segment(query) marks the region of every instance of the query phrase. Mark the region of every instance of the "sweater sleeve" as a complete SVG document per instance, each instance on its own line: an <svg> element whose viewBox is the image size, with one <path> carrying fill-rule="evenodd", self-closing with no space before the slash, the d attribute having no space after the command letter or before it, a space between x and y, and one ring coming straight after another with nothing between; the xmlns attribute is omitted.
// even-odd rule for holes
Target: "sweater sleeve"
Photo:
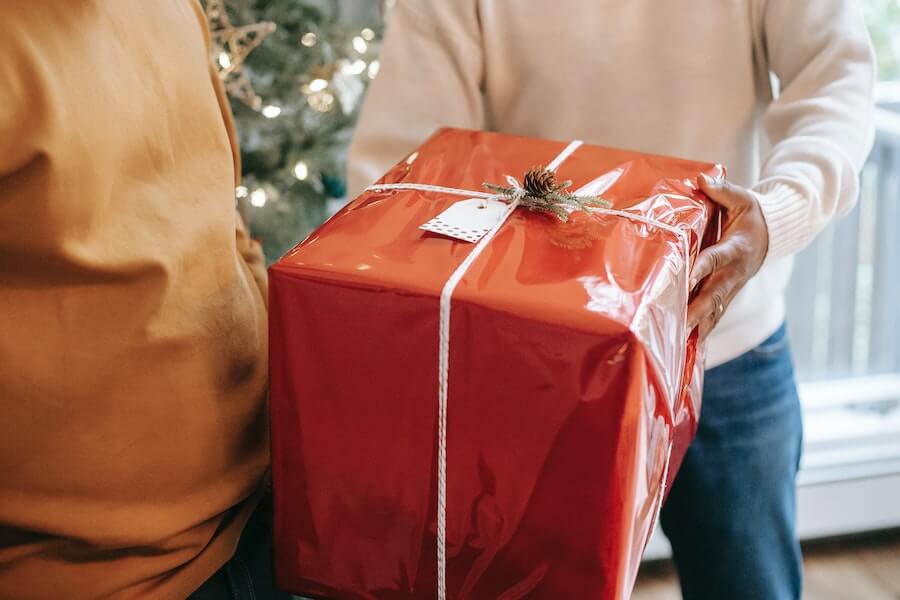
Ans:
<svg viewBox="0 0 900 600"><path fill-rule="evenodd" d="M252 238L240 214L235 209L235 238L236 250L247 266L263 298L267 303L268 291L268 281L265 263L265 259L260 243ZM219 77L214 64L208 60L208 72L231 148L234 178L234 184L239 185L241 178L241 160L237 134L226 90ZM203 31L208 55L210 46L209 31L206 19L201 7L196 0L192 0L191 4Z"/></svg>
<svg viewBox="0 0 900 600"><path fill-rule="evenodd" d="M379 75L372 83L355 132L348 159L349 193L353 198L428 137L433 131L442 126L484 129L484 113L482 91L483 57L480 28L474 0L418 0L397 3L391 14L383 48Z"/></svg>
<svg viewBox="0 0 900 600"><path fill-rule="evenodd" d="M875 63L870 41L857 3L853 0L831 0L824 2L799 2L795 0L761 0L766 3L761 14L762 36L769 67L780 80L781 93L768 107L764 121L772 149L764 158L759 182L755 187L769 230L769 260L796 253L810 242L833 217L843 215L853 207L858 195L858 176L873 143L873 92L875 77Z"/></svg>
<svg viewBox="0 0 900 600"><path fill-rule="evenodd" d="M267 301L268 291L268 280L263 252L260 243L252 238L239 212L235 209L235 238L236 250L247 266L264 300ZM237 134L226 92L213 66L210 62L210 75L231 147L234 170L235 185L240 184L241 172L241 165Z"/></svg>

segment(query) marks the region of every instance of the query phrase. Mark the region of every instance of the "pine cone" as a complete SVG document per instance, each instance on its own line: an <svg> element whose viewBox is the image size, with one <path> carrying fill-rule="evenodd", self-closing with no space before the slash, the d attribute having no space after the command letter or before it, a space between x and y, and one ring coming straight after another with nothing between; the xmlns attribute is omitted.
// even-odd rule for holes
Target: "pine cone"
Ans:
<svg viewBox="0 0 900 600"><path fill-rule="evenodd" d="M540 198L556 190L558 186L558 184L554 173L542 167L534 167L527 172L524 177L523 186L529 195Z"/></svg>

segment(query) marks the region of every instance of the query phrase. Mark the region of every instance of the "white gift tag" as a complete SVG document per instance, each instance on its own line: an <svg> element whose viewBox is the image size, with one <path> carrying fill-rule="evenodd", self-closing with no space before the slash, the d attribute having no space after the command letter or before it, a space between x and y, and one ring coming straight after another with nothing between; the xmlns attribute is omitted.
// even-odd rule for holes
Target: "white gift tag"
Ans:
<svg viewBox="0 0 900 600"><path fill-rule="evenodd" d="M502 217L508 207L506 203L497 200L473 198L461 201L454 204L434 218L419 227L420 229L469 242L475 243L488 232Z"/></svg>

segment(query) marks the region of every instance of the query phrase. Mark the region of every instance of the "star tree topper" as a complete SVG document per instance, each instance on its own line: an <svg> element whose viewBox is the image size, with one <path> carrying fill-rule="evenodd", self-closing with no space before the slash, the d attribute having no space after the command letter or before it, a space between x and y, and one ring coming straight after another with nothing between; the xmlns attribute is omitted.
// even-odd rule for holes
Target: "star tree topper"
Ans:
<svg viewBox="0 0 900 600"><path fill-rule="evenodd" d="M261 106L261 100L254 91L247 75L243 68L245 59L276 27L273 22L262 22L239 27L235 27L230 21L225 8L224 0L206 0L204 9L210 26L212 59L219 66L219 76L230 95L258 111Z"/></svg>

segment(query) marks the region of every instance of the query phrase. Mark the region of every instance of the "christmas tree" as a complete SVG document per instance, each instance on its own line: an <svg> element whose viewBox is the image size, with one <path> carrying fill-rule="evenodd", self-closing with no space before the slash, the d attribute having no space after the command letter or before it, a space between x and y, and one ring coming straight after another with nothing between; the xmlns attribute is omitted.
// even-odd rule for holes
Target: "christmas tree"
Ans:
<svg viewBox="0 0 900 600"><path fill-rule="evenodd" d="M335 0L207 0L204 4L210 23L213 56L231 97L241 148L243 172L241 184L236 190L238 208L256 238L261 241L268 261L275 261L346 200L345 158L351 132L367 82L377 74L381 20L372 17L370 23L349 22Z"/></svg>

